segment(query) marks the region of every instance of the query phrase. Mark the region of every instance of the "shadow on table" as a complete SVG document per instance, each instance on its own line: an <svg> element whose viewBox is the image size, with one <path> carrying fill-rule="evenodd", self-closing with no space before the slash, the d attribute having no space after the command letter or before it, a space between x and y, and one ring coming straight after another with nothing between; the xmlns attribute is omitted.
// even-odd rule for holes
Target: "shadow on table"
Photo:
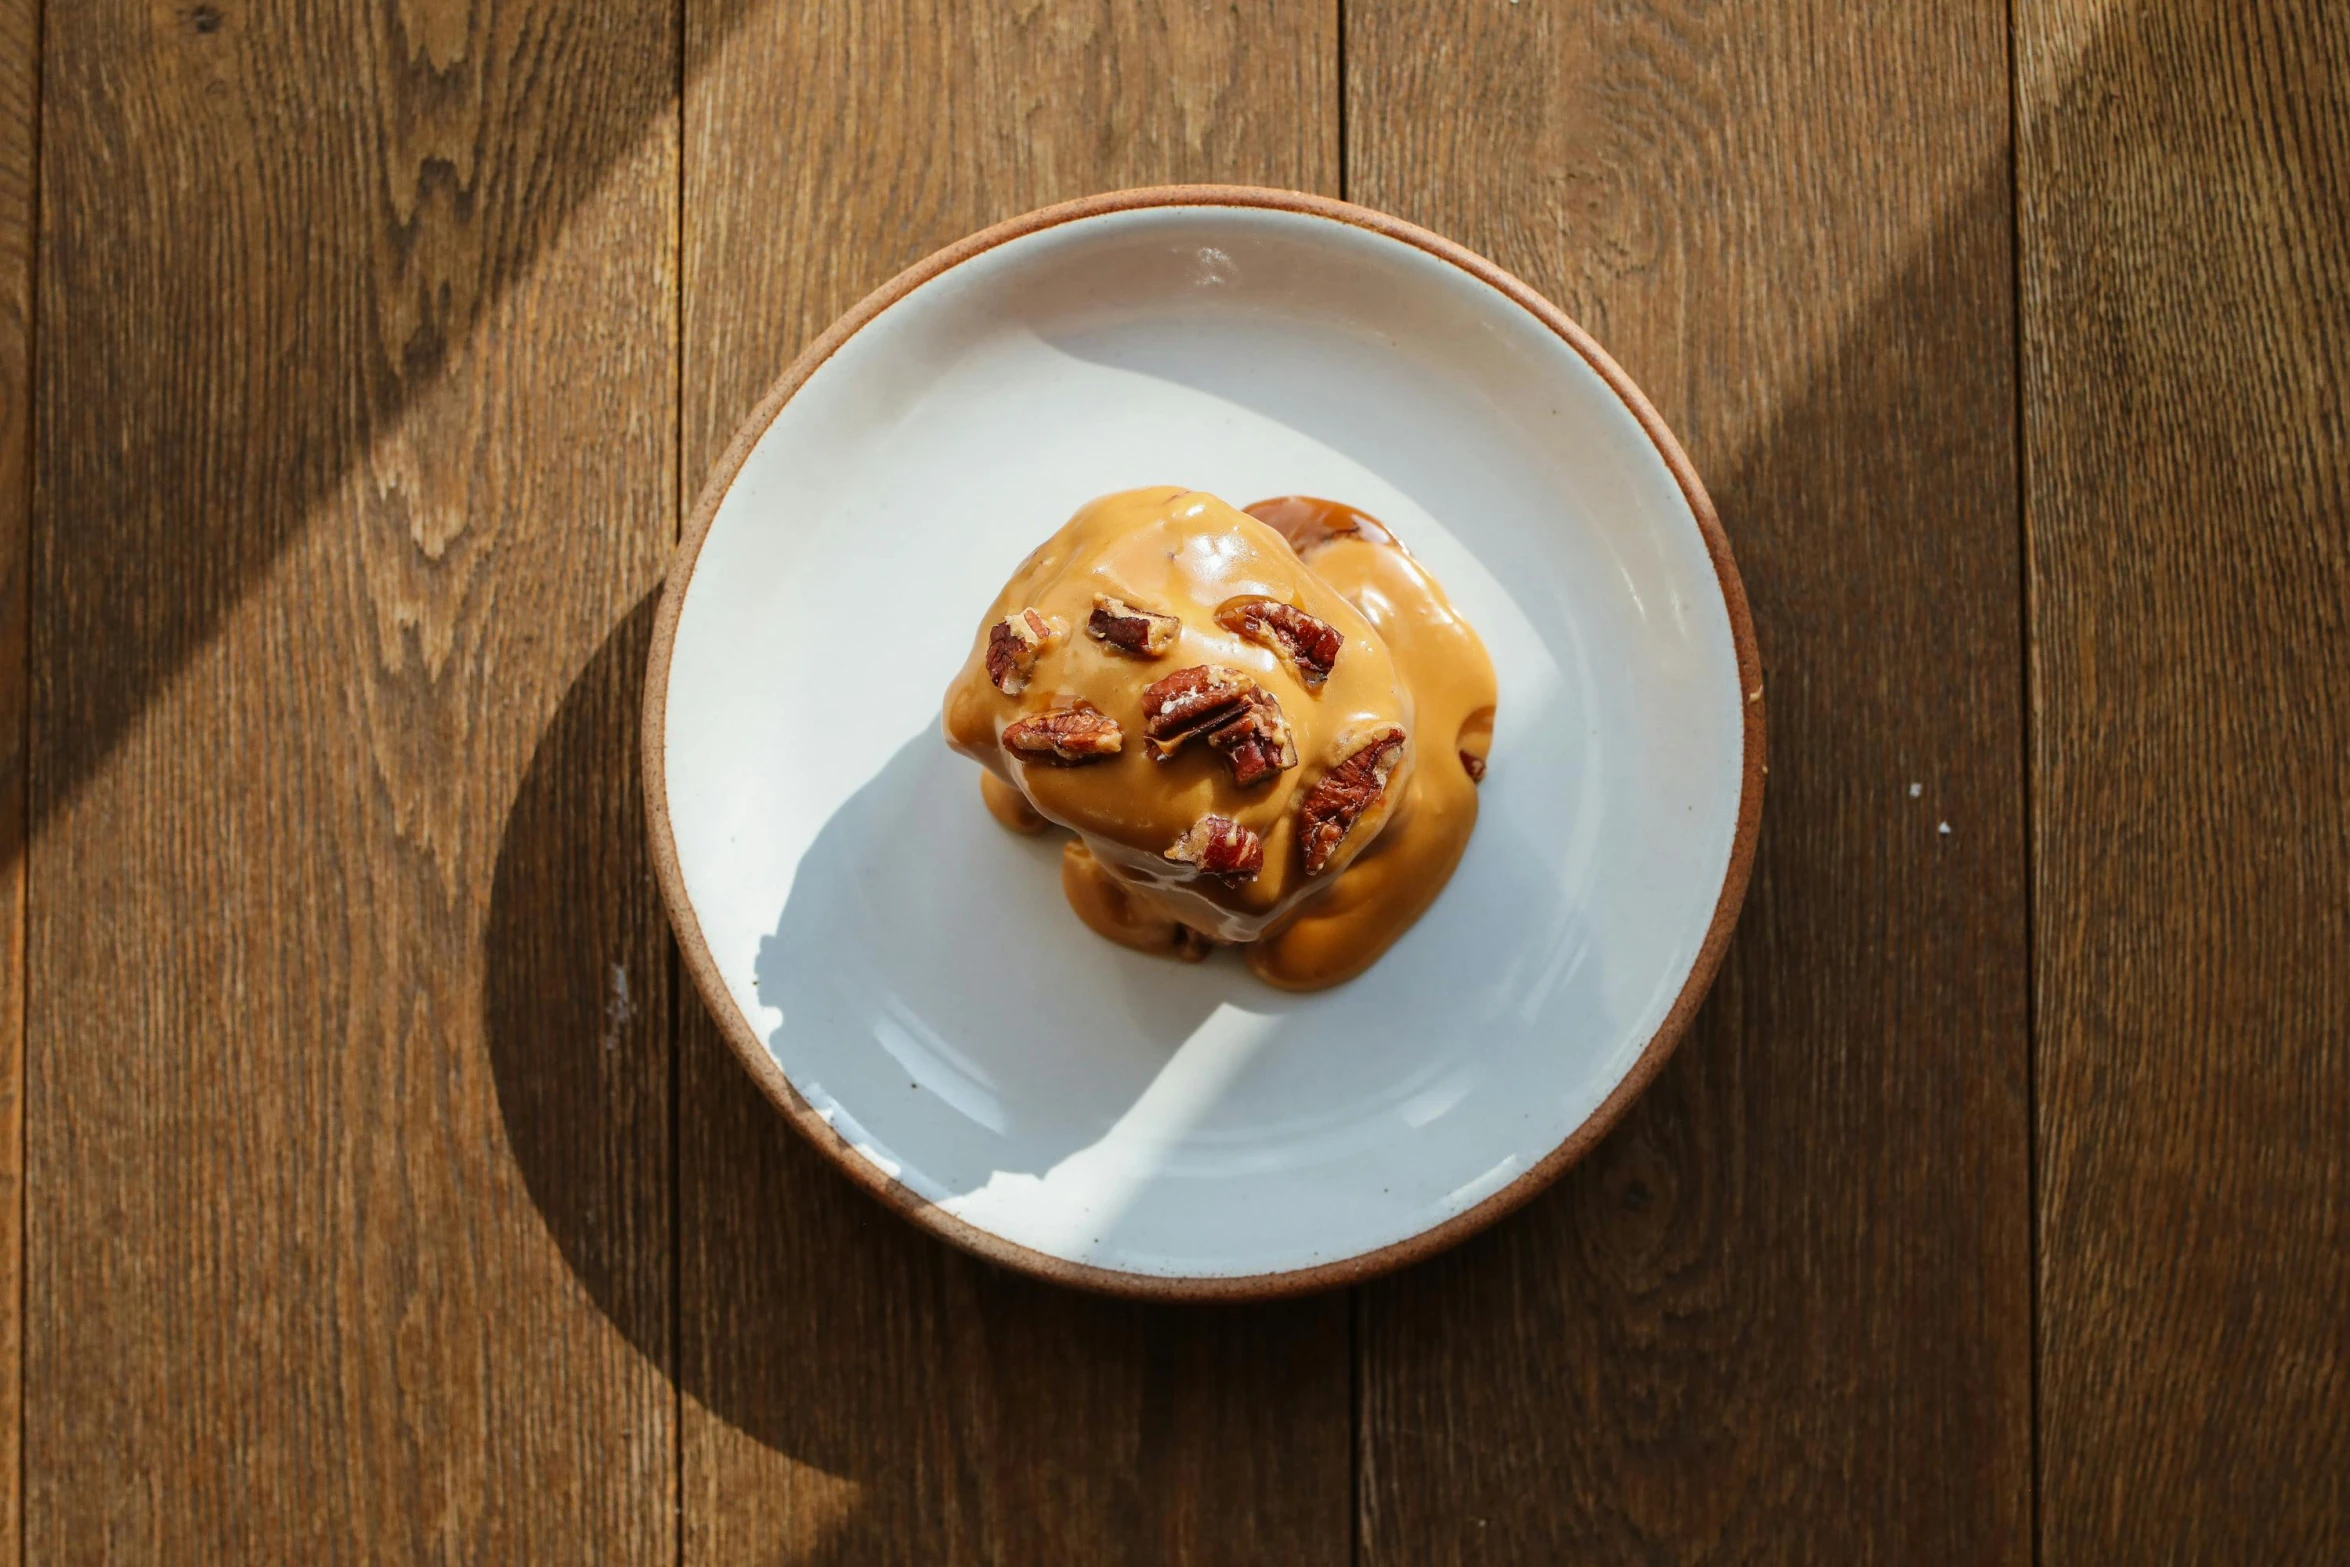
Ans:
<svg viewBox="0 0 2350 1567"><path fill-rule="evenodd" d="M573 682L537 747L505 824L493 880L485 956L484 1021L502 1120L527 1189L568 1263L599 1306L638 1348L667 1369L671 1363L672 1094L671 950L652 878L635 756L642 674L658 595L646 596L617 626Z"/></svg>

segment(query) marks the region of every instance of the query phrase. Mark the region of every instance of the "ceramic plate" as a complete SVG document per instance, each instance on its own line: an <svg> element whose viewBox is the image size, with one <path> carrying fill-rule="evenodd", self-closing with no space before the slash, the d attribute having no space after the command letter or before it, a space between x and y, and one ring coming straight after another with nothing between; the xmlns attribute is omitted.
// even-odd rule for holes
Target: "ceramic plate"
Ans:
<svg viewBox="0 0 2350 1567"><path fill-rule="evenodd" d="M1112 194L1028 215L941 251L863 302L802 356L745 426L702 497L665 595L648 679L645 759L655 863L689 968L730 1041L781 1109L854 1177L923 1225L991 1259L1080 1285L1142 1295L1261 1296L1356 1280L1454 1241L1520 1203L1588 1148L1662 1063L1712 977L1742 896L1760 804L1763 705L1751 630L1729 550L1688 461L1625 375L1560 312L1486 261L1398 220L1326 199L1256 189L1184 188ZM1062 904L1058 841L1014 838L984 814L975 766L942 745L938 703L993 595L1025 554L1091 496L1154 483L1204 488L1235 504L1300 492L1348 501L1389 523L1438 576L1492 650L1501 694L1480 823L1454 880L1422 921L1363 978L1313 996L1266 989L1229 953L1192 967L1130 953L1091 936Z"/></svg>

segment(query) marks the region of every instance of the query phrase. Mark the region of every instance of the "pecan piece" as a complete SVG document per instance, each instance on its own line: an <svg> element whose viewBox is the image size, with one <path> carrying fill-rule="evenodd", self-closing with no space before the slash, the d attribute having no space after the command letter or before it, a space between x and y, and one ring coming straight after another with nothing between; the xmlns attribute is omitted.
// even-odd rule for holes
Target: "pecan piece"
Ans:
<svg viewBox="0 0 2350 1567"><path fill-rule="evenodd" d="M1236 716L1207 734L1208 744L1227 753L1236 784L1245 787L1297 764L1298 759L1291 733L1275 697L1252 684L1248 700Z"/></svg>
<svg viewBox="0 0 2350 1567"><path fill-rule="evenodd" d="M1348 751L1307 793L1299 809L1300 839L1304 870L1308 876L1321 874L1360 818L1378 804L1401 758L1405 737L1402 728L1389 724L1375 727Z"/></svg>
<svg viewBox="0 0 2350 1567"><path fill-rule="evenodd" d="M1030 714L1008 725L1002 733L1003 746L1027 759L1055 764L1075 764L1094 761L1122 750L1123 733L1116 720L1082 699L1070 707Z"/></svg>
<svg viewBox="0 0 2350 1567"><path fill-rule="evenodd" d="M1160 658L1172 649L1182 626L1179 618L1131 606L1120 598L1097 593L1086 628L1088 635L1110 645L1145 658Z"/></svg>
<svg viewBox="0 0 2350 1567"><path fill-rule="evenodd" d="M1268 597L1247 597L1229 601L1216 611L1217 624L1288 659L1308 689L1319 688L1330 674L1344 637L1327 622L1299 608Z"/></svg>
<svg viewBox="0 0 2350 1567"><path fill-rule="evenodd" d="M1254 879L1264 863L1261 839L1257 833L1222 815L1204 815L1163 855L1168 861L1194 866L1201 874L1218 876L1231 886Z"/></svg>
<svg viewBox="0 0 2350 1567"><path fill-rule="evenodd" d="M1017 695L1026 689L1038 657L1065 634L1067 625L1056 617L1048 617L1031 607L992 625L984 658L988 675L999 690L1008 695Z"/></svg>
<svg viewBox="0 0 2350 1567"><path fill-rule="evenodd" d="M1142 698L1147 753L1155 760L1165 760L1188 740L1234 718L1246 703L1254 685L1243 672L1223 666L1199 665L1179 670L1147 686Z"/></svg>
<svg viewBox="0 0 2350 1567"><path fill-rule="evenodd" d="M1228 754L1237 784L1249 785L1298 762L1294 744L1277 700L1239 671L1224 666L1202 665L1179 670L1147 687L1143 695L1146 752L1154 761L1164 761L1194 736L1205 736L1211 746Z"/></svg>

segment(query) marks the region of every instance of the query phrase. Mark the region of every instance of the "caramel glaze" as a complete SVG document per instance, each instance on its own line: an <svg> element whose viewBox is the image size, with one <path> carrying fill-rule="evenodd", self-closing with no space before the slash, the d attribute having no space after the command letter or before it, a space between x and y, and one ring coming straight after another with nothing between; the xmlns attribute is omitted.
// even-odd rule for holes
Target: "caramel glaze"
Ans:
<svg viewBox="0 0 2350 1567"><path fill-rule="evenodd" d="M1426 911L1458 865L1478 816L1478 786L1466 758L1474 757L1480 775L1489 751L1498 690L1493 666L1479 636L1453 609L1441 588L1384 525L1343 504L1305 497L1286 497L1250 506L1249 512L1280 531L1310 569L1364 615L1387 646L1409 689L1418 729L1407 728L1419 760L1409 777L1391 780L1388 793L1394 804L1383 832L1359 850L1346 873L1281 929L1255 944L1248 961L1260 978L1283 989L1308 990L1334 985L1365 970Z"/></svg>
<svg viewBox="0 0 2350 1567"><path fill-rule="evenodd" d="M1075 913L1102 936L1142 950L1193 958L1206 941L1251 944L1250 967L1269 984L1305 991L1336 984L1364 970L1427 908L1457 864L1476 818L1476 788L1463 753L1482 761L1489 743L1496 688L1490 658L1434 582L1382 525L1343 505L1293 496L1240 511L1205 493L1166 487L1112 494L1089 504L1026 560L991 607L944 705L948 743L988 768L982 792L989 811L1015 831L1056 823L1079 835L1064 853L1063 885ZM1161 763L1144 754L1141 692L1156 679L1198 663L1241 669L1277 700L1293 734L1300 764L1247 788L1235 784L1226 757L1195 741ZM1305 876L1296 843L1296 811L1304 795L1367 729L1400 724L1408 743L1381 801L1361 818L1321 875ZM1326 682L1309 689L1281 656L1217 625L1218 607L1251 595L1280 599L1328 622L1345 638ZM1087 701L1118 721L1124 736L1118 754L1076 765L1055 765L1006 752L1000 736L1015 719ZM1254 879L1234 886L1164 859L1164 851L1208 813L1227 816L1262 836L1265 865ZM1029 607L1066 627L1036 658L1024 690L1007 696L988 676L989 628ZM1159 658L1143 658L1086 635L1097 593L1182 620L1176 646Z"/></svg>

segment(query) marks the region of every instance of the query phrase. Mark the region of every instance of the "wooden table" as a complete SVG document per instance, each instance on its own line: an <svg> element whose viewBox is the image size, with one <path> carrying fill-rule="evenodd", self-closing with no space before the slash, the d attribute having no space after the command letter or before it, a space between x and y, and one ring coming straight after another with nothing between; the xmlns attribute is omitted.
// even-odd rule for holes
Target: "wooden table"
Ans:
<svg viewBox="0 0 2350 1567"><path fill-rule="evenodd" d="M0 1487L29 1561L1492 1562L2350 1561L2350 8L2330 0L1008 0L0 0L0 690L7 890L0 902L0 1398ZM786 1133L681 985L642 844L634 715L651 605L684 508L738 419L802 341L899 266L987 221L1083 191L1189 179L1337 192L1459 237L1554 296L1617 354L1688 443L1739 551L1771 680L1774 771L1753 892L1723 980L1670 1070L1596 1155L1522 1214L1451 1255L1360 1291L1260 1309L1147 1309L997 1274L890 1219Z"/></svg>

